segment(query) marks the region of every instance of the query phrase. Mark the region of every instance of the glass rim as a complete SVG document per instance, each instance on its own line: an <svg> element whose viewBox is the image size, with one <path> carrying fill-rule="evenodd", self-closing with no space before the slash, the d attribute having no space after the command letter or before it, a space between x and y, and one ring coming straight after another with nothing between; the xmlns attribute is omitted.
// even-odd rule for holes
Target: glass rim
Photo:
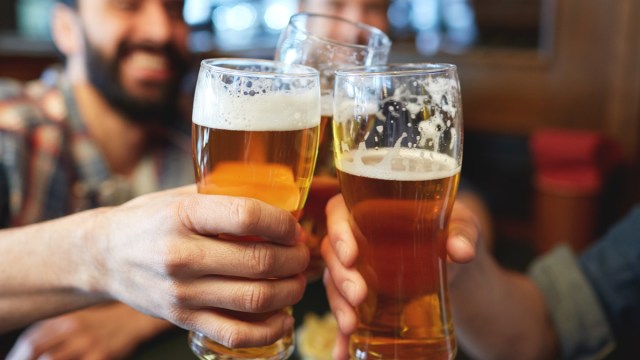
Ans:
<svg viewBox="0 0 640 360"><path fill-rule="evenodd" d="M319 71L312 67L301 64L291 64L279 61L264 59L223 57L221 58L209 58L201 60L200 67L216 73L241 76L245 76L269 78L274 77L282 78L286 77L295 78L310 78L319 77ZM273 68L286 69L295 69L300 71L294 72L280 72L254 71L246 69L232 68L221 65L255 65L268 66Z"/></svg>
<svg viewBox="0 0 640 360"><path fill-rule="evenodd" d="M445 73L452 71L456 71L457 67L456 65L447 63L427 63L397 63L378 65L352 66L343 67L336 70L335 73L336 77L340 76L344 77L350 76L367 77L390 76L419 75Z"/></svg>
<svg viewBox="0 0 640 360"><path fill-rule="evenodd" d="M300 12L291 16L288 24L297 30L303 32L308 36L328 43L344 47L358 49L371 49L375 51L379 50L388 49L391 47L392 43L388 35L383 31L376 27L359 22L352 21L348 19L333 15L315 13L305 12ZM310 32L305 28L299 26L295 21L300 18L312 18L325 18L349 24L358 28L379 36L384 41L379 45L367 45L344 42L326 37L317 35Z"/></svg>

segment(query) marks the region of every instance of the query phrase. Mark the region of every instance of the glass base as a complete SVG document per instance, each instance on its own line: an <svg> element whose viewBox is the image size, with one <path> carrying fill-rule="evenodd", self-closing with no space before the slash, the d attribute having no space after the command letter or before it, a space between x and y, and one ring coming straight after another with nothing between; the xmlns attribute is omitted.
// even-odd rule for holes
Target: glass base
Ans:
<svg viewBox="0 0 640 360"><path fill-rule="evenodd" d="M268 346L261 347L233 349L223 346L201 334L196 332L190 332L189 337L189 343L192 351L200 360L229 360L242 359L265 360L284 360L289 358L292 354L294 350L294 342L292 334L285 337Z"/></svg>

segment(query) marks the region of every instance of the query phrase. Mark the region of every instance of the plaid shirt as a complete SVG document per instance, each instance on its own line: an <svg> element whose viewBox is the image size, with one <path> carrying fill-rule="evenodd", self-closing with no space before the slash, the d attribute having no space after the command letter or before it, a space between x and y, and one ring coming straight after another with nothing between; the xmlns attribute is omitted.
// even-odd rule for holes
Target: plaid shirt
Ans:
<svg viewBox="0 0 640 360"><path fill-rule="evenodd" d="M111 174L102 153L88 134L79 116L69 84L59 70L49 69L44 73L42 78L24 85L10 80L0 79L0 227L24 225L59 217L95 207L117 205L141 194L195 182L190 153L190 140L188 131L168 130L150 147L131 176L126 178Z"/></svg>

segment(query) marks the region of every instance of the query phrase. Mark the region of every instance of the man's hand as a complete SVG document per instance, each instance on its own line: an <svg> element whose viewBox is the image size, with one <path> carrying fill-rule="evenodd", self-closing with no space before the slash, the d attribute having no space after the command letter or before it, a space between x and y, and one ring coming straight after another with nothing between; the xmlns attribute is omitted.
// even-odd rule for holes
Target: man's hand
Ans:
<svg viewBox="0 0 640 360"><path fill-rule="evenodd" d="M281 309L301 300L306 283L302 274L309 261L309 252L302 240L302 230L290 213L253 199L211 195L193 194L193 188L183 188L140 197L119 207L106 210L96 222L96 235L100 237L93 254L98 273L107 275L97 282L116 298L146 313L165 318L187 329L196 330L228 347L242 347L266 345L274 342L293 326L293 318ZM260 241L238 238L248 235L264 239ZM261 315L257 317L246 316L253 313Z"/></svg>
<svg viewBox="0 0 640 360"><path fill-rule="evenodd" d="M170 328L171 324L165 321L145 315L121 303L116 303L94 307L63 315L36 323L24 332L19 338L8 356L7 360L33 360L41 358L52 360L79 359L123 359L130 355L138 345L164 330Z"/></svg>
<svg viewBox="0 0 640 360"><path fill-rule="evenodd" d="M324 276L324 282L332 311L337 319L339 332L334 351L334 359L348 359L348 343L349 335L355 331L357 326L357 319L355 309L366 298L367 288L364 279L355 266L358 251L357 244L349 224L349 212L340 194L329 201L327 208L328 235L322 242L322 254L327 267ZM449 259L448 275L450 283L455 281L457 273L456 263L465 263L474 259L476 246L481 236L480 226L477 218L469 209L459 202L455 203L451 217L449 229L449 237L446 245Z"/></svg>

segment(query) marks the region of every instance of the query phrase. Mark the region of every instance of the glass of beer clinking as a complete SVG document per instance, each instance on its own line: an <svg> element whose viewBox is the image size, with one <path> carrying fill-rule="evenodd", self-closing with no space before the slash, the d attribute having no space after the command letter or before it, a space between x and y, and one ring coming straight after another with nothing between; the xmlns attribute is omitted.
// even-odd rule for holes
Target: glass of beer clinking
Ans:
<svg viewBox="0 0 640 360"><path fill-rule="evenodd" d="M343 66L376 65L386 64L392 42L383 31L371 26L334 16L304 13L300 13L291 17L288 25L281 34L276 49L275 60L292 64L303 64L316 68L320 73L322 97L322 117L320 141L317 165L308 200L301 218L301 223L310 235L307 243L311 252L311 261L306 273L308 281L319 279L324 267L320 253L320 242L326 234L326 223L325 208L329 199L339 192L333 160L331 134L332 105L335 70Z"/></svg>
<svg viewBox="0 0 640 360"><path fill-rule="evenodd" d="M340 187L350 213L350 220L359 248L357 266L364 278L368 289L366 300L357 308L358 330L350 337L349 350L352 359L454 359L456 351L453 323L447 297L446 254L445 244L448 236L448 225L457 189L462 159L462 111L459 83L455 66L447 64L401 64L343 69L336 72L334 100L334 155Z"/></svg>
<svg viewBox="0 0 640 360"><path fill-rule="evenodd" d="M310 67L263 60L243 59L208 59L201 62L195 93L192 130L192 149L198 192L202 193L255 198L286 210L298 216L304 204L313 175L319 138L320 112L320 88L318 71ZM190 347L200 359L263 359L276 360L289 358L294 348L293 331L270 346L236 349L230 349L196 332L190 333ZM263 241L254 237L234 237L220 234L230 241Z"/></svg>

